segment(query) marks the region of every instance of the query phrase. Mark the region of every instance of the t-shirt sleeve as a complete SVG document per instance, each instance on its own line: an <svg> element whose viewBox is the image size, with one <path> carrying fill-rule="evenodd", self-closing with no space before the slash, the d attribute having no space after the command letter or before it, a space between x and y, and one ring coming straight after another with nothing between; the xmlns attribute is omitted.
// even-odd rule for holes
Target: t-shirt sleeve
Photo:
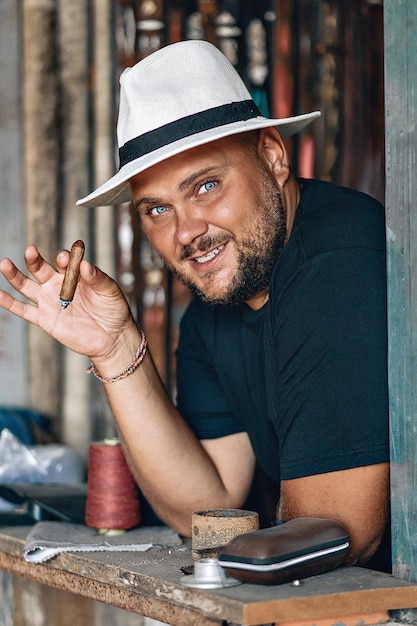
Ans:
<svg viewBox="0 0 417 626"><path fill-rule="evenodd" d="M334 236L335 245L330 249L308 250L308 242L302 242L298 249L303 252L294 261L287 281L284 276L273 288L280 291L274 294L270 314L270 345L266 348L270 371L268 394L279 445L282 480L389 461L386 302L386 259L381 237L372 245L372 236L363 247L360 237L352 237L353 245L337 246L338 238Z"/></svg>
<svg viewBox="0 0 417 626"><path fill-rule="evenodd" d="M198 300L194 300L190 305L181 321L179 345L177 351L177 406L181 414L196 434L199 439L212 439L241 432L245 430L243 422L236 414L224 390L213 365L215 361L213 337L212 319Z"/></svg>

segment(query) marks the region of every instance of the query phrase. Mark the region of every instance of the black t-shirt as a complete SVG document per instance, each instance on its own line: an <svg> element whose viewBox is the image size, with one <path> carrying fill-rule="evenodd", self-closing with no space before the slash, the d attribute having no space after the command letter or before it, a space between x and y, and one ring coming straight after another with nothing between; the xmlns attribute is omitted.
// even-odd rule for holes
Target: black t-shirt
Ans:
<svg viewBox="0 0 417 626"><path fill-rule="evenodd" d="M244 431L248 431L258 463L273 480L289 479L382 462L389 461L387 357L385 228L383 206L365 194L315 180L301 180L302 194L291 236L276 264L270 282L269 301L262 309L254 311L244 304L233 307L212 307L194 299L181 321L180 343L177 353L177 403L180 411L200 439L209 439Z"/></svg>
<svg viewBox="0 0 417 626"><path fill-rule="evenodd" d="M179 410L200 439L209 439L246 431L249 435L258 463L277 485L283 480L389 461L387 354L385 223L383 206L365 194L315 180L300 180L302 193L291 236L277 262L270 280L269 301L262 309L254 311L244 304L229 308L208 306L195 298L182 318L177 360L177 402ZM391 567L389 526L380 547L367 566L388 572Z"/></svg>

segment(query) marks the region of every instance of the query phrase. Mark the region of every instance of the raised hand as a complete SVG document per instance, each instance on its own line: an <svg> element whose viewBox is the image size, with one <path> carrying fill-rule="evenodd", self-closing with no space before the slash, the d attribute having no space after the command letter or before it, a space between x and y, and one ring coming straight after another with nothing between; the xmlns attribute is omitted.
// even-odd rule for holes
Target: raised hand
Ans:
<svg viewBox="0 0 417 626"><path fill-rule="evenodd" d="M59 295L69 255L67 251L59 251L54 258L55 267L48 263L41 255L36 247L32 245L25 249L25 264L30 276L25 275L10 259L0 260L0 271L15 291L28 301L23 301L0 289L0 306L21 318L40 327L67 347L92 359L105 357L111 353L116 343L122 334L135 326L126 300L116 282L86 260L81 261L79 282L71 305L65 310L61 307Z"/></svg>

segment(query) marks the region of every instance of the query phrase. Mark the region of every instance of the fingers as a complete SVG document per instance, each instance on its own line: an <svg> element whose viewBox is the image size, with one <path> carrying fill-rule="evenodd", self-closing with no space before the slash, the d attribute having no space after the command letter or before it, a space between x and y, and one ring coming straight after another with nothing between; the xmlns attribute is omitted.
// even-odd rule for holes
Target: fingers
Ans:
<svg viewBox="0 0 417 626"><path fill-rule="evenodd" d="M96 269L94 265L87 261L88 260L83 259L80 266L80 273L83 278L87 283L92 284L98 277ZM70 255L68 250L61 250L56 253L54 260L54 264L56 268L59 273L65 273L66 268L68 264Z"/></svg>
<svg viewBox="0 0 417 626"><path fill-rule="evenodd" d="M12 275L17 268L16 267L10 259L6 258L0 260L0 272L5 276L6 280L8 280L8 276Z"/></svg>
<svg viewBox="0 0 417 626"><path fill-rule="evenodd" d="M35 245L28 245L24 252L24 257L26 266L29 271L33 274L37 274L44 264L48 265L39 252ZM17 269L14 263L9 259L5 258L0 261L0 272L8 279L10 273L16 271Z"/></svg>
<svg viewBox="0 0 417 626"><path fill-rule="evenodd" d="M9 259L4 259L0 261L0 271L13 289L21 295L38 305L40 290L40 285L44 284L50 281L51 285L59 283L61 279L53 267L44 260L35 245L31 245L26 248L24 255L25 263L28 270L35 280L26 275ZM3 297L4 306L20 317L27 319L34 317L26 311L26 305L14 299L10 300Z"/></svg>
<svg viewBox="0 0 417 626"><path fill-rule="evenodd" d="M55 254L54 259L54 264L57 271L61 273L64 273L69 259L69 252L66 250L60 250Z"/></svg>
<svg viewBox="0 0 417 626"><path fill-rule="evenodd" d="M59 290L62 284L62 279L69 261L69 251L61 250L56 253L54 259L55 268L45 260L33 244L26 248L24 256L27 269L34 279L26 275L9 259L0 260L0 271L14 290L32 302L38 305L42 296L52 299L55 295L58 301ZM88 298L93 297L94 292L99 296L114 297L118 298L120 289L110 277L85 259L83 259L80 266L80 273L81 281L78 289L82 290L83 295L87 297L87 292L83 291L87 287L92 288L92 292L88 291ZM27 312L24 304L19 302L10 296L3 294L1 306L26 319L34 317Z"/></svg>
<svg viewBox="0 0 417 626"><path fill-rule="evenodd" d="M30 305L24 303L19 301L12 296L6 292L0 290L0 306L9 311L15 315L25 320L34 324L38 325L38 310L36 306Z"/></svg>
<svg viewBox="0 0 417 626"><path fill-rule="evenodd" d="M27 269L38 282L43 283L47 282L56 272L54 268L44 259L38 250L35 245L30 245L26 248L24 256Z"/></svg>
<svg viewBox="0 0 417 626"><path fill-rule="evenodd" d="M37 284L23 274L10 259L4 259L0 261L0 271L12 287L26 297L33 300L33 295L36 291L33 287ZM45 283L56 274L54 268L44 260L35 245L30 245L25 250L24 256L26 267L38 283Z"/></svg>
<svg viewBox="0 0 417 626"><path fill-rule="evenodd" d="M29 280L17 267L11 260L6 258L0 261L0 271L12 287L19 292L21 287L25 281Z"/></svg>
<svg viewBox="0 0 417 626"><path fill-rule="evenodd" d="M10 259L3 259L0 263L0 271L4 277L14 290L18 292L26 298L36 303L38 298L39 284L26 276L26 275L22 273ZM9 306L5 306L11 310L9 301L7 298L7 303Z"/></svg>
<svg viewBox="0 0 417 626"><path fill-rule="evenodd" d="M61 250L57 251L54 257L54 263L55 269L48 263L44 260L35 246L27 246L25 253L25 260L27 268L34 277L41 283L46 282L56 272L64 274L68 263L70 254L68 250ZM84 258L81 263L80 270L81 275L88 284L92 285L103 280L107 276Z"/></svg>
<svg viewBox="0 0 417 626"><path fill-rule="evenodd" d="M80 266L80 274L83 279L91 286L97 285L104 278L108 277L98 268L87 260L83 259Z"/></svg>

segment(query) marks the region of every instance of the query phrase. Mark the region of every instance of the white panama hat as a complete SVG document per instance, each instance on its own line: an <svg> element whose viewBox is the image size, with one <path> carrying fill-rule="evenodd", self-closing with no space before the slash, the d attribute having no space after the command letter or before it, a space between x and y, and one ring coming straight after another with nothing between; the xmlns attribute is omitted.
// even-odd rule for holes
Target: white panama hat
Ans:
<svg viewBox="0 0 417 626"><path fill-rule="evenodd" d="M169 45L153 53L122 73L120 80L120 103L117 129L120 163L119 172L91 193L77 202L79 206L92 206L112 205L131 200L129 179L144 170L181 152L230 135L271 126L275 126L283 138L296 133L320 115L319 111L282 119L269 119L262 116L240 76L219 49L206 41L188 40Z"/></svg>

